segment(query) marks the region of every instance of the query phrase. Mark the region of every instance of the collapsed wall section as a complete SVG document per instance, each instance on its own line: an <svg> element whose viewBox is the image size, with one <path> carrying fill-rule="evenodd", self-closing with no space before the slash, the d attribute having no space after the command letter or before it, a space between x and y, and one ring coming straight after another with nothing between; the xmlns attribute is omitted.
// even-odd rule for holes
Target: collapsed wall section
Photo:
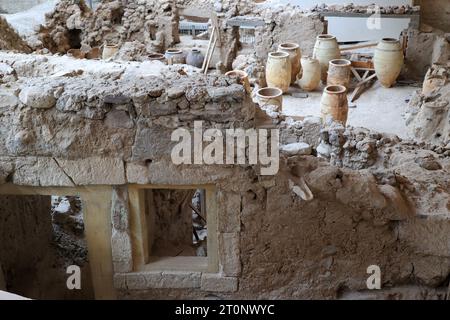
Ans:
<svg viewBox="0 0 450 320"><path fill-rule="evenodd" d="M104 1L93 11L83 1L63 1L58 3L53 12L47 15L45 26L41 27L39 34L44 46L52 52L66 53L70 49L82 49L87 51L91 48L107 44L121 45L125 42L136 41L146 47L147 52L161 52L179 41L178 30L178 17L176 8L172 0L133 1L129 2L116 0Z"/></svg>

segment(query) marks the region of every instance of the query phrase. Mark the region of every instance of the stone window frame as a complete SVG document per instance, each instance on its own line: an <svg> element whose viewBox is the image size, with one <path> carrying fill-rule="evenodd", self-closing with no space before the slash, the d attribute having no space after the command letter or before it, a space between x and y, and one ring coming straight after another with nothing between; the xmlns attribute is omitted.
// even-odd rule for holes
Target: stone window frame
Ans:
<svg viewBox="0 0 450 320"><path fill-rule="evenodd" d="M214 185L133 185L113 187L112 200L112 239L111 237L114 276L113 280L115 288L121 290L170 289L197 289L214 292L237 292L239 271L227 272L229 270L237 270L232 264L240 260L239 256L229 260L228 254L240 252L234 248L238 245L238 237L227 237L228 233L220 234L218 201L219 193ZM145 207L145 193L146 189L160 189L183 190L204 189L206 196L206 210L208 218L208 233L207 244L208 250L207 265L202 265L198 262L201 257L183 257L169 258L149 264L148 234Z"/></svg>

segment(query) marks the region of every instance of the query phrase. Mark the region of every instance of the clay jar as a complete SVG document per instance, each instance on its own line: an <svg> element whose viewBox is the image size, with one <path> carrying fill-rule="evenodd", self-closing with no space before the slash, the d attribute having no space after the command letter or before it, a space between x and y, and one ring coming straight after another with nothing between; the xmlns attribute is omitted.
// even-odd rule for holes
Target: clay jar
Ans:
<svg viewBox="0 0 450 320"><path fill-rule="evenodd" d="M105 44L103 50L102 55L102 59L105 60L112 58L118 51L119 50L119 46L117 45L113 45Z"/></svg>
<svg viewBox="0 0 450 320"><path fill-rule="evenodd" d="M351 63L349 60L341 59L334 59L329 62L329 67L327 79L327 85L340 85L344 86L348 89L349 88L351 73Z"/></svg>
<svg viewBox="0 0 450 320"><path fill-rule="evenodd" d="M165 55L166 58L169 65L176 64L184 64L186 61L186 59L184 55L182 50L176 49L167 49Z"/></svg>
<svg viewBox="0 0 450 320"><path fill-rule="evenodd" d="M296 79L297 81L297 76L301 73L302 67L300 59L301 59L301 50L298 44L294 43L283 43L279 45L278 50L280 52L285 52L289 54L291 63L291 84L295 83Z"/></svg>
<svg viewBox="0 0 450 320"><path fill-rule="evenodd" d="M280 89L284 93L288 91L291 81L291 66L290 57L288 53L284 52L273 52L269 54L266 67L266 81L268 87L275 87Z"/></svg>
<svg viewBox="0 0 450 320"><path fill-rule="evenodd" d="M348 115L348 110L347 89L343 86L335 85L327 86L324 90L321 101L321 117L325 123L330 116L334 121L337 121L345 125L347 121Z"/></svg>
<svg viewBox="0 0 450 320"><path fill-rule="evenodd" d="M239 70L234 70L227 72L225 75L232 78L237 78L239 79L239 83L243 85L247 93L251 93L251 89L249 80L248 75L245 71Z"/></svg>
<svg viewBox="0 0 450 320"><path fill-rule="evenodd" d="M389 88L394 84L400 73L404 62L404 57L400 43L397 39L385 38L380 41L377 46L375 50L374 57L374 65L375 71L379 80L383 87Z"/></svg>
<svg viewBox="0 0 450 320"><path fill-rule="evenodd" d="M320 63L321 67L321 78L323 83L326 83L327 77L327 73L330 61L334 59L339 59L341 55L338 43L336 37L328 34L318 36L314 47L313 54L313 58L318 59Z"/></svg>
<svg viewBox="0 0 450 320"><path fill-rule="evenodd" d="M318 88L321 78L321 68L320 64L318 60L311 57L304 57L301 59L302 69L302 76L297 82L302 89L306 91L313 91Z"/></svg>
<svg viewBox="0 0 450 320"><path fill-rule="evenodd" d="M200 68L202 67L205 57L204 56L199 49L195 49L195 48L191 50L187 56L186 61L187 64L195 67Z"/></svg>
<svg viewBox="0 0 450 320"><path fill-rule="evenodd" d="M278 110L281 111L282 109L283 93L281 89L272 87L265 87L267 88L262 88L257 91L256 94L256 99L257 103L261 106L272 105L278 106Z"/></svg>

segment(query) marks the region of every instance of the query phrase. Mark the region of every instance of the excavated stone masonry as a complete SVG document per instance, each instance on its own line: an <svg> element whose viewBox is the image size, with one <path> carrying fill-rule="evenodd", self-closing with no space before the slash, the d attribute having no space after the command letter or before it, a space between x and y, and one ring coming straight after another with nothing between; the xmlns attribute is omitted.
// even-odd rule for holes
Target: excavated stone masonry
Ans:
<svg viewBox="0 0 450 320"><path fill-rule="evenodd" d="M17 33L8 23L4 18L0 16L0 50L14 50L20 52L30 53L31 51L30 47L27 44Z"/></svg>
<svg viewBox="0 0 450 320"><path fill-rule="evenodd" d="M137 40L147 46L147 52L163 51L179 41L178 30L178 19L177 10L173 1L169 0L135 1L121 1L117 0L103 1L94 12L88 7L84 1L65 0L58 3L54 11L46 16L46 25L42 26L39 35L44 47L53 52L65 53L70 49L81 49L88 52L90 48L101 46L106 43L120 45L126 41L131 42Z"/></svg>
<svg viewBox="0 0 450 320"><path fill-rule="evenodd" d="M118 298L166 299L171 298L344 298L352 297L441 299L446 297L450 272L450 157L435 152L422 145L362 129L332 126L324 128L312 117L299 122L289 118L274 121L274 127L280 129L282 147L280 171L274 176L262 176L255 165L174 165L169 158L173 144L170 140L171 131L178 127L192 128L193 120L204 120L204 128L254 128L255 106L242 86L220 76L203 76L186 67L164 66L158 62L117 64L112 62L90 61L83 64L67 57L0 53L0 63L11 69L0 85L0 184L7 186L62 187L112 186L111 202L113 275L102 278L102 285L113 279ZM208 246L208 256L216 250L218 268L213 271L134 270L137 264L133 252L136 239L131 237L134 188L147 185L168 186L213 186L211 193L217 216L217 228L210 229L208 235L217 239L216 249ZM367 267L378 264L382 273L382 291L367 291ZM286 145L302 142L310 138L310 148L282 148ZM307 189L314 197L306 202L302 196Z"/></svg>

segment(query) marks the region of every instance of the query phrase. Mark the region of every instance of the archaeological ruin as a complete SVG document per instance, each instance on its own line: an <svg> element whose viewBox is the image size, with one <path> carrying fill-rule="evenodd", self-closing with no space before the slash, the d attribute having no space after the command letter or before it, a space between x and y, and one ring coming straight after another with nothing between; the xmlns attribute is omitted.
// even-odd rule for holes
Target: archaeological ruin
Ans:
<svg viewBox="0 0 450 320"><path fill-rule="evenodd" d="M180 0L53 0L25 2L15 8L13 0L0 3L0 297L35 299L411 299L450 300L450 3L446 0L400 0L391 5L326 1Z"/></svg>

